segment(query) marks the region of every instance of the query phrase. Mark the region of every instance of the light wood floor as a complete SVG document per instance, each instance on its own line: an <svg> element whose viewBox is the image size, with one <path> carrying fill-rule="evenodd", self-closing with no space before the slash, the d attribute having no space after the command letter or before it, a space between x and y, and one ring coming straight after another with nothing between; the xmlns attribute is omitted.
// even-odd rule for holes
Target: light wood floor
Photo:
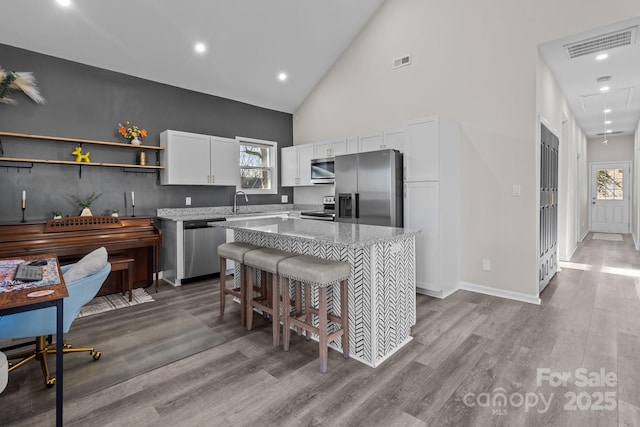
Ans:
<svg viewBox="0 0 640 427"><path fill-rule="evenodd" d="M177 288L163 287L155 302L76 320L67 340L99 346L104 358L94 363L85 354L65 356L65 426L239 426L243 425L410 426L543 426L640 425L640 254L634 250L630 235L622 242L592 240L589 235L578 249L570 265L565 265L543 293L541 306L459 291L443 301L418 295L418 323L413 329L414 340L376 370L330 350L329 373L319 374L316 344L294 336L289 353L271 347L270 326L260 318L255 329L248 332L239 326L237 304L231 304L223 319L218 316L216 281L197 283ZM13 373L7 390L0 397L0 425L53 426L53 391L42 388L36 367ZM587 375L595 372L618 376L614 384L589 386L576 382L576 370L582 368ZM553 386L536 375L539 369L553 374L571 373L566 385ZM506 406L501 405L500 396L507 396ZM526 408L521 398L532 404Z"/></svg>

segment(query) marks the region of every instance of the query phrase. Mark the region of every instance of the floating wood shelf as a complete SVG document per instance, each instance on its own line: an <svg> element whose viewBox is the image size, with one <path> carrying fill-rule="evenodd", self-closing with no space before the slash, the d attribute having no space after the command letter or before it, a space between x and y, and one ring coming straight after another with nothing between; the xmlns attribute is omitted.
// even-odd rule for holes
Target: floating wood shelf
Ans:
<svg viewBox="0 0 640 427"><path fill-rule="evenodd" d="M105 141L60 137L39 135L5 132L0 132L0 136L45 140L51 141L64 142L83 144L89 144L121 147L125 148L159 150L164 150L164 147L159 146L141 145L136 145L128 143L124 143Z"/></svg>
<svg viewBox="0 0 640 427"><path fill-rule="evenodd" d="M88 144L140 150L156 150L156 154L165 148L160 146L142 145L137 145L126 143L81 139L40 135L6 132L0 132L0 137L5 137L34 139L46 141L61 142L79 144ZM90 166L113 167L128 168L133 168L141 170L155 170L159 173L159 169L164 169L164 166L156 165L143 165L119 163L111 163L99 162L83 163L70 160L40 159L13 157L0 157L0 162L36 163L43 164L54 164L80 166Z"/></svg>

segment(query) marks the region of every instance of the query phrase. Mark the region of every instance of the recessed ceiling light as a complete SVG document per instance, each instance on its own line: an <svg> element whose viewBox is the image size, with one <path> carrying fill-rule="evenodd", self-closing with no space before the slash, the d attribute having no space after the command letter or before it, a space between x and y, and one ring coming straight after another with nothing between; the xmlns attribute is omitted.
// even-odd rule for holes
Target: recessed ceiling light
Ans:
<svg viewBox="0 0 640 427"><path fill-rule="evenodd" d="M607 133L611 133L612 131L613 130L609 129L605 132Z"/></svg>
<svg viewBox="0 0 640 427"><path fill-rule="evenodd" d="M608 86L602 86L601 88L600 86L600 91L602 92L606 92L610 90L610 87Z"/></svg>
<svg viewBox="0 0 640 427"><path fill-rule="evenodd" d="M611 111L611 109L608 109L608 108L602 111L605 113L610 113Z"/></svg>
<svg viewBox="0 0 640 427"><path fill-rule="evenodd" d="M278 80L282 81L286 81L288 77L286 73L284 72L282 72L278 74Z"/></svg>
<svg viewBox="0 0 640 427"><path fill-rule="evenodd" d="M603 53L596 56L596 60L600 61L604 60L608 58L608 54L607 53Z"/></svg>
<svg viewBox="0 0 640 427"><path fill-rule="evenodd" d="M607 125L612 123L611 120L607 120L606 122L605 120L605 124L607 124Z"/></svg>
<svg viewBox="0 0 640 427"><path fill-rule="evenodd" d="M71 5L71 0L57 0L57 3L61 6L67 7Z"/></svg>
<svg viewBox="0 0 640 427"><path fill-rule="evenodd" d="M198 53L204 53L206 50L206 45L203 43L196 43L194 47L194 50Z"/></svg>

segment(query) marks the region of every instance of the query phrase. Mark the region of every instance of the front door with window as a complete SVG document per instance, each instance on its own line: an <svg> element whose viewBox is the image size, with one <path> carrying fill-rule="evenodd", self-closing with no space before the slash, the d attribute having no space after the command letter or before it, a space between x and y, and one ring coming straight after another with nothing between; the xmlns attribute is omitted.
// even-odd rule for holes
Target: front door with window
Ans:
<svg viewBox="0 0 640 427"><path fill-rule="evenodd" d="M630 177L630 162L621 162L619 163L591 163L591 206L590 215L592 232L616 233L629 233L629 211L631 191L629 187L631 182Z"/></svg>

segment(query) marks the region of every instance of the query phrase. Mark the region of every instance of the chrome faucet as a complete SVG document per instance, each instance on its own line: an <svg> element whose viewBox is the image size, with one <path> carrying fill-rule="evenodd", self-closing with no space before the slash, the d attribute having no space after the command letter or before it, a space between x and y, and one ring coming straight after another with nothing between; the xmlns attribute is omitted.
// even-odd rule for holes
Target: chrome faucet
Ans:
<svg viewBox="0 0 640 427"><path fill-rule="evenodd" d="M237 196L240 195L244 195L245 201L246 202L248 203L248 197L246 193L242 191L237 191L234 196L233 199L233 204L232 213L237 213L238 209L237 204Z"/></svg>

